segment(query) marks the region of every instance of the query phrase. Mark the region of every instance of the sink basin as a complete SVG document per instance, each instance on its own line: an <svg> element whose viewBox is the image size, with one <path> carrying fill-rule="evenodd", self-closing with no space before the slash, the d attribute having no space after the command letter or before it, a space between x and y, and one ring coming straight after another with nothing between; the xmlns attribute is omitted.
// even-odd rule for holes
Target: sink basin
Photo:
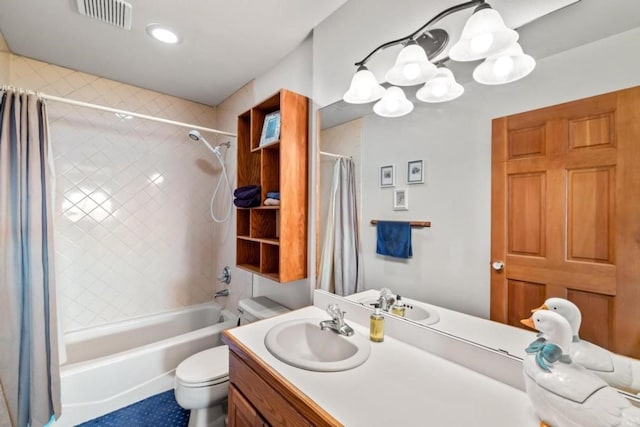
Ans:
<svg viewBox="0 0 640 427"><path fill-rule="evenodd" d="M428 325L433 324L439 321L439 316L437 312L432 309L414 302L407 299L403 298L405 305L405 318L422 324ZM366 297L356 301L367 306L372 306L378 301L378 297ZM390 313L382 313L385 314L392 314Z"/></svg>
<svg viewBox="0 0 640 427"><path fill-rule="evenodd" d="M298 368L314 371L339 371L348 370L361 365L368 359L371 349L368 339L357 332L350 337L340 335L330 330L321 330L319 324L323 319L298 319L280 323L269 330L265 337L265 344L270 353L283 362Z"/></svg>

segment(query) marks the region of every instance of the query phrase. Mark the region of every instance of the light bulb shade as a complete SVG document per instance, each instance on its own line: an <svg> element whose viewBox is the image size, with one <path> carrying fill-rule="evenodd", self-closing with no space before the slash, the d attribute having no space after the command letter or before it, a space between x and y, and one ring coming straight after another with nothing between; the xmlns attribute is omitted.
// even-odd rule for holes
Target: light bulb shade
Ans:
<svg viewBox="0 0 640 427"><path fill-rule="evenodd" d="M345 102L353 104L361 104L375 101L381 98L385 92L385 88L378 83L372 72L368 70L365 66L361 66L353 77L348 91L344 94L343 99Z"/></svg>
<svg viewBox="0 0 640 427"><path fill-rule="evenodd" d="M509 83L520 79L532 72L535 67L536 61L530 56L525 54L519 44L515 43L512 47L497 55L488 58L474 69L473 77L478 83L489 85L496 85Z"/></svg>
<svg viewBox="0 0 640 427"><path fill-rule="evenodd" d="M456 82L455 78L451 70L444 68L439 68L434 77L429 80L416 94L417 99L423 102L434 103L444 102L452 100L462 95L464 91L463 86Z"/></svg>
<svg viewBox="0 0 640 427"><path fill-rule="evenodd" d="M400 51L393 67L386 73L385 78L390 84L401 86L411 86L421 84L425 82L435 74L436 68L429 60L423 48L416 44L412 43L407 45Z"/></svg>
<svg viewBox="0 0 640 427"><path fill-rule="evenodd" d="M374 105L373 109L376 114L383 117L399 117L410 113L414 108L413 103L408 100L405 95L403 90L399 87L391 86L385 92L384 96Z"/></svg>
<svg viewBox="0 0 640 427"><path fill-rule="evenodd" d="M460 39L451 49L448 56L455 61L473 61L495 55L507 48L517 41L519 36L516 31L506 27L499 13L490 7L486 7L475 11L473 15L468 19L463 29Z"/></svg>

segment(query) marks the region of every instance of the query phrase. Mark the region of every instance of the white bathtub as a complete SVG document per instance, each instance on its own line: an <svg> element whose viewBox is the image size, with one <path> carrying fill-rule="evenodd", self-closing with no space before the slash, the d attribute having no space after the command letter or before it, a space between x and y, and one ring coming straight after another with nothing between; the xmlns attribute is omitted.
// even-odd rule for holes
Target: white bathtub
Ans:
<svg viewBox="0 0 640 427"><path fill-rule="evenodd" d="M169 312L137 318L111 324L69 332L64 335L68 358L61 370L62 416L54 425L58 427L70 427L82 422L102 415L150 396L173 388L174 372L178 364L189 356L210 347L221 345L221 331L237 325L237 316L225 310L219 305L212 302Z"/></svg>

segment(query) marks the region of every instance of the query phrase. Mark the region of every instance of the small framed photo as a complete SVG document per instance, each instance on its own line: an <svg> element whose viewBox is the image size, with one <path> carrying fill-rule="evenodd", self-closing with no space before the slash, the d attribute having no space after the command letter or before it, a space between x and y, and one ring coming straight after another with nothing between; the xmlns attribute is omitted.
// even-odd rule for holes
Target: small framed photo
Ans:
<svg viewBox="0 0 640 427"><path fill-rule="evenodd" d="M393 210L408 210L408 189L397 189L393 191Z"/></svg>
<svg viewBox="0 0 640 427"><path fill-rule="evenodd" d="M413 184L424 183L424 173L423 160L418 160L414 161L409 161L407 168L407 184Z"/></svg>
<svg viewBox="0 0 640 427"><path fill-rule="evenodd" d="M261 146L275 142L280 139L280 130L281 118L280 111L274 111L276 112L269 113L265 115L259 146Z"/></svg>
<svg viewBox="0 0 640 427"><path fill-rule="evenodd" d="M393 187L395 184L395 165L380 166L380 187Z"/></svg>

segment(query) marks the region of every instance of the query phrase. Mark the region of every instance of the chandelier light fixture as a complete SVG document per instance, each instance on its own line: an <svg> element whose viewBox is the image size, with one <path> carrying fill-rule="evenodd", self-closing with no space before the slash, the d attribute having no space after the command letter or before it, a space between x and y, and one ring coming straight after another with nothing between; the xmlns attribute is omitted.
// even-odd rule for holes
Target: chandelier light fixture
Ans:
<svg viewBox="0 0 640 427"><path fill-rule="evenodd" d="M355 64L358 68L343 99L346 103L361 104L377 101L373 108L375 113L384 117L399 117L410 113L414 107L412 102L407 99L401 87L424 85L415 93L418 100L428 103L436 103L450 101L462 95L464 91L463 86L456 82L454 75L444 64L450 59L456 61L476 61L484 59L474 70L473 77L477 82L487 85L505 84L523 78L535 68L535 60L530 56L525 54L517 42L519 35L515 30L506 27L500 14L483 0L473 0L447 8L434 17L416 31L405 37L387 42L377 47L363 59ZM449 35L445 30L431 27L440 20L451 14L474 7L476 8L465 24L458 42L453 45L448 53L448 57L432 63L431 59L442 53L449 41ZM386 88L379 84L374 75L365 65L372 56L381 50L397 45L403 45L392 68L387 71L384 78L391 86Z"/></svg>

